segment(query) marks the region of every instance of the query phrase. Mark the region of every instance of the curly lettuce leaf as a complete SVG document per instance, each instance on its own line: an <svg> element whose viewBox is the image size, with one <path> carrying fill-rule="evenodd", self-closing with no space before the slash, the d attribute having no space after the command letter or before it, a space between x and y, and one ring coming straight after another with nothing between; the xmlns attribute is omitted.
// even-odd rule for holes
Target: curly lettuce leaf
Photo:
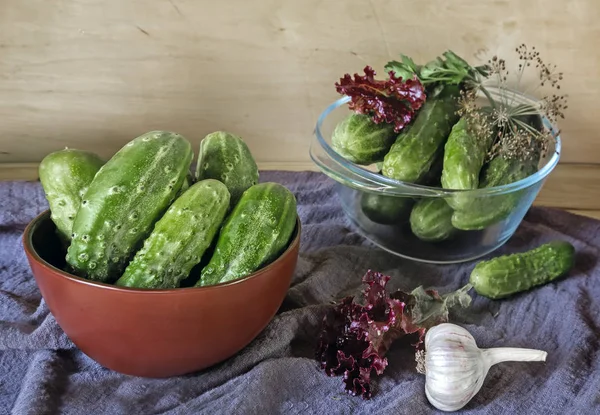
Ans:
<svg viewBox="0 0 600 415"><path fill-rule="evenodd" d="M355 74L353 79L348 73L335 84L337 93L351 97L349 108L358 113L370 116L376 124L384 122L394 125L394 131L398 132L413 120L416 111L424 104L426 98L424 88L416 76L405 79L398 77L391 72L387 80L377 80L373 77L377 74L369 65L364 68L365 76Z"/></svg>

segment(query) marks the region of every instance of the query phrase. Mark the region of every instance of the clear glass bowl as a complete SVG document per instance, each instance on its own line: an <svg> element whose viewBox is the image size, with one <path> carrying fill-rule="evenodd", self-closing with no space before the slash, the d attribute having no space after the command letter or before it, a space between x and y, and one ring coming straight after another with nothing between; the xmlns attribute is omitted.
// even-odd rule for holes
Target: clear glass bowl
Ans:
<svg viewBox="0 0 600 415"><path fill-rule="evenodd" d="M376 165L364 166L350 162L337 153L331 146L331 136L336 125L350 113L347 104L349 97L343 97L328 106L318 118L310 148L310 157L322 171L337 182L337 194L346 215L364 236L378 246L396 255L418 261L434 263L457 263L477 259L499 248L513 235L539 192L546 178L559 162L561 141L556 129L547 119L542 120L556 135L545 156L540 160L537 172L522 180L501 186L469 190L453 190L414 184L391 179L379 174ZM450 206L470 204L481 214L503 211L483 228L475 230L454 230L450 237L442 241L421 240L413 234L409 221L410 211L415 202L424 198L445 199ZM515 103L532 103L536 100L515 92ZM388 210L391 214L383 219L373 214L372 206L374 201L380 212ZM492 97L497 98L500 93L495 87L486 87ZM498 208L506 205L505 209Z"/></svg>

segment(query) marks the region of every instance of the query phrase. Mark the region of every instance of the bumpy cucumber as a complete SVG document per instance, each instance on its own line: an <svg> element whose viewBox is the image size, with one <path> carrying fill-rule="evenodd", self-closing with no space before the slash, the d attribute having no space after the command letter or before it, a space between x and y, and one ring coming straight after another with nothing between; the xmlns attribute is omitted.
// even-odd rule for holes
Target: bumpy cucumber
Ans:
<svg viewBox="0 0 600 415"><path fill-rule="evenodd" d="M376 223L388 225L399 225L409 220L410 213L415 203L414 199L407 197L388 196L384 195L366 192L362 192L360 199L361 209L367 218ZM440 148L431 167L417 183L429 186L439 186L443 162L443 148Z"/></svg>
<svg viewBox="0 0 600 415"><path fill-rule="evenodd" d="M451 220L453 212L452 208L448 205L444 199L436 198L425 198L418 201L412 209L410 217L410 223L413 234L422 240L432 242L442 241L450 237L456 230L453 226Z"/></svg>
<svg viewBox="0 0 600 415"><path fill-rule="evenodd" d="M202 269L200 278L195 286L205 286L229 281L241 278L248 275L276 259L288 245L296 223L296 200L292 192L280 184L271 182L265 182L253 186L246 190L223 224L216 243L214 252L208 264Z"/></svg>
<svg viewBox="0 0 600 415"><path fill-rule="evenodd" d="M154 225L170 205L182 186L189 169L193 154L190 143L179 134L161 131L152 131L135 138L116 153L98 172L84 195L73 225L72 241L67 252L66 260L73 273L86 278L106 282L110 282L119 278L132 256L151 231Z"/></svg>
<svg viewBox="0 0 600 415"><path fill-rule="evenodd" d="M480 230L506 219L514 210L527 189L523 189L509 194L477 197L468 196L461 194L456 197L449 199L449 203L455 210L452 220L454 227L463 230ZM521 180L537 172L541 152L536 151L529 159L521 161L516 159L509 159L502 155L498 155L485 165L482 170L482 176L479 187L486 188L504 185ZM539 114L529 114L527 115L516 115L515 118L538 130L543 129L543 121Z"/></svg>
<svg viewBox="0 0 600 415"><path fill-rule="evenodd" d="M470 133L467 126L467 119L461 118L453 127L451 132L445 145L444 158L444 164L442 172L441 183L443 188L450 189L464 190L475 189L479 187L479 180L481 171L484 164L486 155L493 141L493 133L486 137L477 137ZM470 203L469 197L463 193L457 193L452 197L447 199L447 203L454 209L458 210L463 209Z"/></svg>
<svg viewBox="0 0 600 415"><path fill-rule="evenodd" d="M515 208L526 189L502 195L487 195L479 197L460 198L460 210L455 210L452 219L453 226L462 230L481 230L508 217ZM525 162L514 159L508 159L502 156L498 156L490 161L484 173L481 183L482 188L504 185L526 178L537 171L537 158Z"/></svg>
<svg viewBox="0 0 600 415"><path fill-rule="evenodd" d="M396 139L396 135L391 124L383 123L378 124L372 121L371 117L367 115L352 113L339 123L337 125L332 134L331 143L333 149L348 160L354 163L362 165L368 165L373 163L382 161L384 157Z"/></svg>
<svg viewBox="0 0 600 415"><path fill-rule="evenodd" d="M390 225L398 225L407 219L414 203L413 199L406 197L389 196L366 192L363 192L360 196L361 209L367 218L376 223Z"/></svg>
<svg viewBox="0 0 600 415"><path fill-rule="evenodd" d="M453 85L447 85L436 95L431 96L422 106L413 122L407 130L400 133L389 151L384 158L382 170L383 175L394 179L413 183L419 181L430 169L440 149L444 145L453 126L459 118L456 113L459 88Z"/></svg>
<svg viewBox="0 0 600 415"><path fill-rule="evenodd" d="M82 197L97 172L105 162L96 153L80 150L66 148L49 154L41 161L38 169L40 181L50 208L51 220L55 223L60 240L66 245L70 242L73 224L76 214L79 209Z"/></svg>
<svg viewBox="0 0 600 415"><path fill-rule="evenodd" d="M175 288L179 286L181 281L188 277L193 267L198 264L215 237L229 208L230 196L228 189L223 183L213 179L207 179L195 183L175 200L157 223L141 249L137 252L120 279L116 281L116 285L121 286L156 289Z"/></svg>
<svg viewBox="0 0 600 415"><path fill-rule="evenodd" d="M572 269L575 259L575 249L568 241L553 241L526 252L502 256L477 263L470 276L470 282L477 293L483 296L494 299L504 298L517 293L529 290L537 286L545 284L565 275Z"/></svg>
<svg viewBox="0 0 600 415"><path fill-rule="evenodd" d="M479 184L479 176L485 160L485 157L492 143L493 133L486 137L477 137L470 133L467 127L467 119L461 118L452 128L451 132L445 145L444 158L444 163L441 180L442 186L447 189L476 189Z"/></svg>
<svg viewBox="0 0 600 415"><path fill-rule="evenodd" d="M217 179L226 185L231 195L230 204L235 205L245 190L259 182L259 176L258 167L246 143L239 136L223 131L219 131L209 134L201 141L196 171L196 177L197 181L208 179Z"/></svg>

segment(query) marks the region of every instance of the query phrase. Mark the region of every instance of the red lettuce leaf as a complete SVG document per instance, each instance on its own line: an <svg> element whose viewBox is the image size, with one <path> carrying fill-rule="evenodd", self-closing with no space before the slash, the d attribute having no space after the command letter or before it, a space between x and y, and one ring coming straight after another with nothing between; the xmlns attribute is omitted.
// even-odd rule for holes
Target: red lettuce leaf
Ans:
<svg viewBox="0 0 600 415"><path fill-rule="evenodd" d="M366 287L363 293L365 305L357 304L352 297L346 297L325 316L316 352L316 358L328 376L342 376L346 391L350 394L368 399L372 397L371 376L383 374L388 362L385 355L394 341L406 335L416 334L418 340L414 345L418 351L423 345L425 331L434 325L447 321L449 308L459 305L466 308L470 305L471 297L466 292L471 288L469 284L454 292L441 296L435 290L425 290L420 286L410 293L406 293L399 290L391 294L386 293L385 287L391 277L369 270L362 279Z"/></svg>
<svg viewBox="0 0 600 415"><path fill-rule="evenodd" d="M395 75L393 71L389 71L389 80L374 80L375 72L369 65L364 68L365 76L355 74L353 79L348 73L335 84L337 92L350 97L349 108L358 113L369 115L376 124L384 122L394 125L394 131L398 132L413 119L415 112L424 104L426 97L424 87L416 76L410 79L404 79Z"/></svg>

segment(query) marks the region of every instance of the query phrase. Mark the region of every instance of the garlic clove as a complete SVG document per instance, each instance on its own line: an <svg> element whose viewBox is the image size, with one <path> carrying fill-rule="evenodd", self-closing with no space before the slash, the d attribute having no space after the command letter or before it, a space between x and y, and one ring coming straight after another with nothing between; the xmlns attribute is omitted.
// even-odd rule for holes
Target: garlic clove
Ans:
<svg viewBox="0 0 600 415"><path fill-rule="evenodd" d="M545 361L547 353L539 350L516 348L503 348L479 349L474 338L466 329L451 323L442 323L429 329L425 335L424 369L426 377L425 388L425 393L428 400L433 406L442 411L456 411L465 406L480 390L491 366L504 361Z"/></svg>

